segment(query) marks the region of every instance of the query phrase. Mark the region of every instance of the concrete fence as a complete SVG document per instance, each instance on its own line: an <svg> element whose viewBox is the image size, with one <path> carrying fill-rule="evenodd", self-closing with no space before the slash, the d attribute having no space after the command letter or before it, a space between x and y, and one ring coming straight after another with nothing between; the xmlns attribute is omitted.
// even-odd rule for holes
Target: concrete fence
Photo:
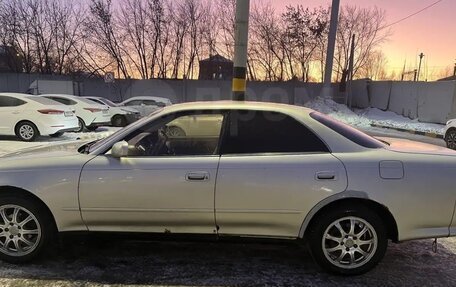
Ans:
<svg viewBox="0 0 456 287"><path fill-rule="evenodd" d="M74 95L87 96L102 96L118 102L134 96L157 96L169 98L175 103L198 101L227 100L231 98L231 81L185 80L160 80L156 79L144 80L117 80L113 83L106 83L101 79L74 78L70 76L2 73L0 77L0 92L26 92L35 80L50 80L73 81ZM456 81L438 82L403 82L358 80L353 82L352 89L352 101L353 107L360 108L374 107L382 110L388 110L404 116L424 122L445 123L449 118L456 117ZM247 91L248 100L273 102L302 105L318 96L320 92L322 85L318 83L304 83L297 81L287 82L248 82ZM343 96L337 92L338 85L333 85L337 101L344 101Z"/></svg>

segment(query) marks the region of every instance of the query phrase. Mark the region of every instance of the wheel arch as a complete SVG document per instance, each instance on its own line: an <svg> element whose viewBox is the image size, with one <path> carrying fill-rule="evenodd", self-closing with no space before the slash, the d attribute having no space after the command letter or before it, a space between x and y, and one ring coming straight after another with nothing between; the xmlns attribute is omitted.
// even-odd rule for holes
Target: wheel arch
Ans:
<svg viewBox="0 0 456 287"><path fill-rule="evenodd" d="M26 190L22 188L11 186L0 186L0 195L5 195L18 196L29 199L40 205L48 214L49 218L53 219L52 220L51 224L56 232L58 230L56 221L54 216L47 204L37 196L31 192Z"/></svg>
<svg viewBox="0 0 456 287"><path fill-rule="evenodd" d="M388 239L390 239L394 242L398 242L398 229L396 221L394 217L391 213L387 207L379 203L368 198L365 193L360 193L356 195L359 192L355 192L354 195L347 197L340 197L322 201L313 208L306 217L300 229L299 238L306 238L310 229L310 227L314 224L321 214L328 210L338 207L346 205L361 205L366 207L378 214L383 221L387 230L388 235Z"/></svg>

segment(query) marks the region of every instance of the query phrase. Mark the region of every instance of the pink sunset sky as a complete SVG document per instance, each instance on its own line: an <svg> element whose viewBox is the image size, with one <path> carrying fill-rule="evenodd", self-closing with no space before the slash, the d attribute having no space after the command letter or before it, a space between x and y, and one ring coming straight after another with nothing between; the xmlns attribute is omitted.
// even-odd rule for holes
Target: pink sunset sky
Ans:
<svg viewBox="0 0 456 287"><path fill-rule="evenodd" d="M383 44L382 49L388 59L388 69L400 73L404 64L404 60L407 60L407 66L412 69L418 60L418 55L421 51L425 54L424 63L427 73L430 78L438 77L438 74L447 67L451 67L451 71L456 59L456 0L443 0L443 1L411 18L391 27L392 34L387 43ZM376 6L386 11L387 22L391 23L401 19L437 1L438 0L341 0L341 6L346 5L354 5L362 7L371 7ZM287 5L295 5L300 4L306 7L329 6L332 0L271 0L276 10L279 12L283 11Z"/></svg>

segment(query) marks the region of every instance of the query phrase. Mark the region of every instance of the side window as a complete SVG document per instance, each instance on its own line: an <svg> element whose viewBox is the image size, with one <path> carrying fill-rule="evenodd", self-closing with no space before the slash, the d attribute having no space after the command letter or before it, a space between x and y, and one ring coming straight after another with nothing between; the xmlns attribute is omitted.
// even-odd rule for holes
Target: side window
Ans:
<svg viewBox="0 0 456 287"><path fill-rule="evenodd" d="M246 154L269 153L325 153L329 152L327 146L310 130L292 117L280 113L260 111L233 111L230 113L229 124L222 146L221 154Z"/></svg>
<svg viewBox="0 0 456 287"><path fill-rule="evenodd" d="M202 113L195 114L179 113L153 122L148 124L144 127L137 130L125 139L129 145L129 156L134 157L157 156L200 156L213 155L217 154L224 115L221 113L212 114Z"/></svg>
<svg viewBox="0 0 456 287"><path fill-rule="evenodd" d="M0 96L0 107L14 107L22 105L26 103L25 101L12 97L4 96Z"/></svg>
<svg viewBox="0 0 456 287"><path fill-rule="evenodd" d="M124 105L127 106L137 106L141 105L141 101L137 100L133 100L133 101L128 102Z"/></svg>
<svg viewBox="0 0 456 287"><path fill-rule="evenodd" d="M146 100L142 101L143 104L147 106L158 106L158 103L156 101L152 100Z"/></svg>

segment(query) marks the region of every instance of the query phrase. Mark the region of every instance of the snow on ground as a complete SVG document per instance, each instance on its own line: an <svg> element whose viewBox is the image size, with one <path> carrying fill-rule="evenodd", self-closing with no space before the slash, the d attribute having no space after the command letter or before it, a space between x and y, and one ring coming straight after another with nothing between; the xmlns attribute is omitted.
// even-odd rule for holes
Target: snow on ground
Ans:
<svg viewBox="0 0 456 287"><path fill-rule="evenodd" d="M374 108L351 110L346 106L342 104L339 104L330 99L317 98L305 104L306 108L307 107L331 116L334 118L353 126L364 130L368 130L371 128L371 124L377 124L391 127L432 133L443 134L444 132L445 126L440 124L424 123L404 117L390 111L384 111Z"/></svg>

